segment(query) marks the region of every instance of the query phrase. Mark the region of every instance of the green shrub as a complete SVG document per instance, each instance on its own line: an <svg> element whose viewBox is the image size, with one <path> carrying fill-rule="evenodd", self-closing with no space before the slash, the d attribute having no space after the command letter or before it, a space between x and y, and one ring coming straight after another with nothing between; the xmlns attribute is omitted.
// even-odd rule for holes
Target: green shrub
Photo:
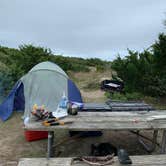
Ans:
<svg viewBox="0 0 166 166"><path fill-rule="evenodd" d="M134 92L139 92L146 95L156 97L166 97L166 34L162 33L160 34L159 35L158 40L150 47L151 49L144 50L142 53L138 52L132 51L128 49L128 55L123 58L119 56L113 61L111 66L117 73L120 78L122 78L125 84L125 92L131 93ZM136 97L135 95L134 98Z"/></svg>
<svg viewBox="0 0 166 166"><path fill-rule="evenodd" d="M132 100L142 100L143 96L142 94L136 92L123 94L119 93L114 93L112 94L108 92L106 92L105 95L106 97L111 99L114 100L119 100L123 101Z"/></svg>
<svg viewBox="0 0 166 166"><path fill-rule="evenodd" d="M119 100L126 101L127 99L125 95L124 94L116 93L110 94L112 93L106 92L105 95L106 97L111 99L114 100Z"/></svg>
<svg viewBox="0 0 166 166"><path fill-rule="evenodd" d="M126 93L125 95L128 101L129 100L141 100L143 97L143 95L137 92L132 92L134 93Z"/></svg>
<svg viewBox="0 0 166 166"><path fill-rule="evenodd" d="M97 65L96 68L98 72L103 72L105 69L105 67L100 65Z"/></svg>

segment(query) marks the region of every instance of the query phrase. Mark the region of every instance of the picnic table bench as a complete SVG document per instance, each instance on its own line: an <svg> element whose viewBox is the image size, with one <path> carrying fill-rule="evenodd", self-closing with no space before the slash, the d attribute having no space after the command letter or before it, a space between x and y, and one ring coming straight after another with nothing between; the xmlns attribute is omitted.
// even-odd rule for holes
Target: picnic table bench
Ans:
<svg viewBox="0 0 166 166"><path fill-rule="evenodd" d="M23 158L19 160L18 166L52 166L90 166L84 163L79 161L80 162L74 163L72 165L72 158L50 158L49 160L45 158ZM130 156L131 159L133 163L132 166L158 166L156 165L165 166L166 164L166 155L142 155L138 156ZM114 163L111 165L109 166L120 166L120 164L117 157L114 158Z"/></svg>
<svg viewBox="0 0 166 166"><path fill-rule="evenodd" d="M48 131L48 148L47 146L48 154L47 152L48 157L53 157L53 153L54 131L56 130L60 130L65 129L63 130L84 131L89 131L114 130L118 130L116 131L125 130L137 131L144 130L152 130L154 131L153 144L154 145L157 138L158 132L158 130L163 130L163 132L161 144L161 153L165 153L166 141L166 111L162 110L158 111L152 111L130 112L79 112L78 115L74 116L69 116L62 120L65 121L71 121L74 123L63 125L62 127L61 125L57 126L51 126L47 127L42 125L41 122L30 121L29 123L25 125L25 129L27 130L38 131ZM155 146L153 146L154 150Z"/></svg>
<svg viewBox="0 0 166 166"><path fill-rule="evenodd" d="M107 112L108 111L114 112L127 111L150 111L155 109L150 105L144 102L140 101L121 101L109 100L104 103L84 103L83 108L82 112L83 111L89 111L87 112L96 111L94 112L99 111L103 111L101 112L105 111Z"/></svg>

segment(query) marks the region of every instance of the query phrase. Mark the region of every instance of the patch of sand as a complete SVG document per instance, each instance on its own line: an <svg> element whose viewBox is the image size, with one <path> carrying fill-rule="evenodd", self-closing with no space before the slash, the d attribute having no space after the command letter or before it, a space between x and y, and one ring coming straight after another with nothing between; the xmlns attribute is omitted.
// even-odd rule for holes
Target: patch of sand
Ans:
<svg viewBox="0 0 166 166"><path fill-rule="evenodd" d="M88 91L81 90L81 93L84 100L84 102L103 102L107 99L106 98L104 94L105 92L100 90Z"/></svg>

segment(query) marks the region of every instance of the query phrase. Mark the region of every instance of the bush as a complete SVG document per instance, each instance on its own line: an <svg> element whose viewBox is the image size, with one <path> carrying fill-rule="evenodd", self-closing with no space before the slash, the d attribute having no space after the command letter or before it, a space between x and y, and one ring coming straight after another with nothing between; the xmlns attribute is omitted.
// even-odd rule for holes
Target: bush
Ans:
<svg viewBox="0 0 166 166"><path fill-rule="evenodd" d="M100 65L99 66L98 64L96 68L98 72L103 72L105 69L105 67Z"/></svg>
<svg viewBox="0 0 166 166"><path fill-rule="evenodd" d="M106 92L105 95L106 97L111 99L114 100L119 100L123 101L132 100L142 100L143 96L142 94L136 92L123 94L119 93L114 93L112 94L108 92Z"/></svg>
<svg viewBox="0 0 166 166"><path fill-rule="evenodd" d="M105 95L108 99L109 98L113 100L119 100L126 101L127 99L125 95L124 94L116 93L110 94L112 93L106 92L105 91Z"/></svg>
<svg viewBox="0 0 166 166"><path fill-rule="evenodd" d="M143 95L137 92L132 92L134 93L126 93L125 95L128 101L129 100L141 100L143 97Z"/></svg>
<svg viewBox="0 0 166 166"><path fill-rule="evenodd" d="M131 93L134 92L139 92L143 94L152 96L157 97L165 97L166 95L166 35L162 33L163 34L160 34L157 41L151 46L151 50L149 52L149 49L144 51L140 53L138 52L132 51L128 49L128 55L124 59L119 56L112 62L112 67L117 73L120 78L122 78L125 84L125 92Z"/></svg>
<svg viewBox="0 0 166 166"><path fill-rule="evenodd" d="M66 57L59 55L54 55L51 51L50 49L42 47L38 47L31 45L21 45L18 49L14 49L1 46L0 47L0 92L3 93L6 91L10 90L17 80L26 73L35 65L41 62L46 61L50 61L55 63L59 65L65 72L69 71L80 72L90 72L89 67L92 66L96 67L100 70L101 70L105 67L104 66L108 64L108 62L101 60L97 58L86 59L74 57ZM98 87L97 85L92 83L92 84L87 85L87 89L88 88L94 89ZM3 70L4 66L8 69Z"/></svg>

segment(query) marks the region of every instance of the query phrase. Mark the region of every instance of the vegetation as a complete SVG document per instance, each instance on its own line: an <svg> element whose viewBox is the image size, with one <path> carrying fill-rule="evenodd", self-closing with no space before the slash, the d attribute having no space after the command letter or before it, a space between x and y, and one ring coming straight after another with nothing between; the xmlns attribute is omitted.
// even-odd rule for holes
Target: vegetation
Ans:
<svg viewBox="0 0 166 166"><path fill-rule="evenodd" d="M95 58L85 59L81 58L71 57L66 57L59 55L54 55L51 51L50 49L41 47L36 47L32 45L22 45L17 49L9 48L1 46L0 47L0 91L2 95L4 91L5 92L8 92L18 79L26 73L35 65L41 62L46 61L51 61L56 63L57 64L67 72L69 71L80 72L78 71L88 72L90 66L94 67L98 69L98 71L104 70L106 67L110 66L110 62L99 60L101 59Z"/></svg>
<svg viewBox="0 0 166 166"><path fill-rule="evenodd" d="M112 62L104 61L97 58L93 58L87 59L72 57L66 57L59 55L53 54L51 50L47 48L40 47L36 47L32 45L22 45L17 49L9 48L0 46L0 90L1 94L6 94L3 92L8 92L18 79L26 73L35 65L41 62L46 61L50 61L54 62L60 66L64 70L69 73L69 71L76 72L87 72L94 68L95 68L98 73L109 70L114 69L119 77L124 81L125 85L125 95L115 94L111 96L112 98L117 99L139 99L142 95L156 97L166 97L166 36L164 33L160 33L157 40L152 46L140 53L132 50L128 49L128 55L123 58L119 56ZM87 83L83 88L86 89L94 89L99 88L98 82L95 80L96 76L94 76L92 81ZM107 93L106 94L107 97L110 97Z"/></svg>
<svg viewBox="0 0 166 166"><path fill-rule="evenodd" d="M111 93L113 94L106 92L105 95L107 98L111 98L113 100L119 100L123 101L132 100L142 100L143 99L143 95L140 93L136 92L132 92L123 94L119 93Z"/></svg>
<svg viewBox="0 0 166 166"><path fill-rule="evenodd" d="M129 55L124 58L122 58L119 56L114 60L112 64L112 68L116 71L119 77L122 78L126 86L125 87L125 92L131 93L132 92L138 92L147 95L158 97L162 97L166 96L166 36L164 33L160 33L158 39L150 48L150 50L148 49L140 53L129 50L128 51Z"/></svg>

